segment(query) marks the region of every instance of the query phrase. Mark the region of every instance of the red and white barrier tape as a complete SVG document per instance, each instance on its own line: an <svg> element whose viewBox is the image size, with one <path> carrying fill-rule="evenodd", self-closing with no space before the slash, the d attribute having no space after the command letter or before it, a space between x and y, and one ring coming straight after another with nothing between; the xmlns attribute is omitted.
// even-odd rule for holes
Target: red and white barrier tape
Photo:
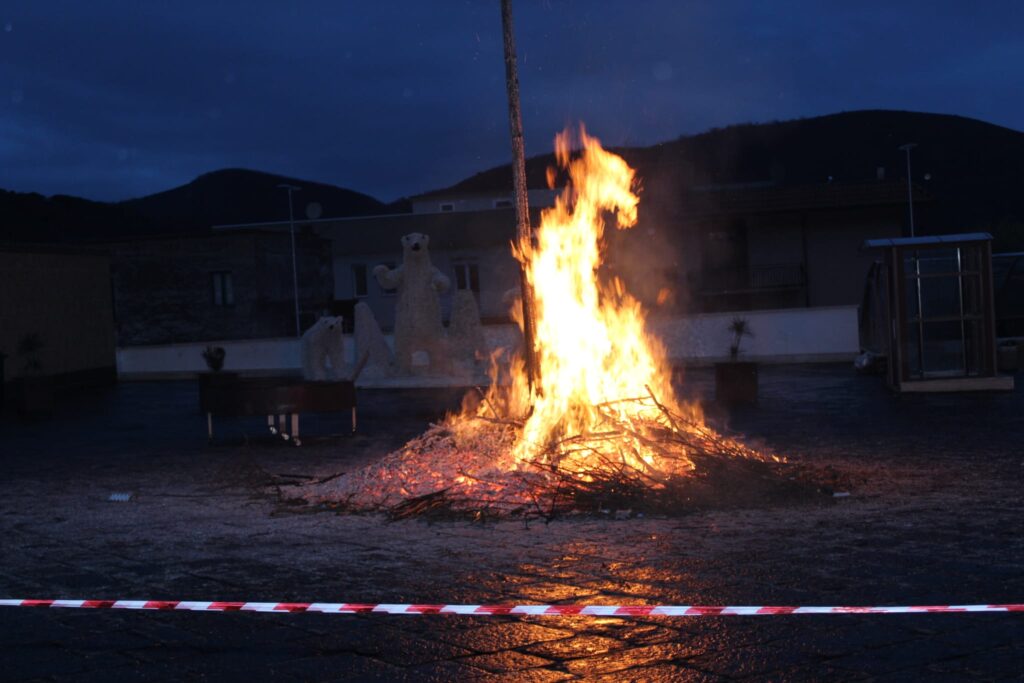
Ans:
<svg viewBox="0 0 1024 683"><path fill-rule="evenodd" d="M900 606L731 606L623 605L496 605L313 603L277 602L213 602L146 600L74 600L0 599L0 606L105 609L224 612L258 612L291 613L306 612L340 614L391 614L414 615L445 614L483 616L500 615L556 616L656 616L679 617L735 616L810 614L896 614L990 612L1024 612L1024 604L926 605Z"/></svg>

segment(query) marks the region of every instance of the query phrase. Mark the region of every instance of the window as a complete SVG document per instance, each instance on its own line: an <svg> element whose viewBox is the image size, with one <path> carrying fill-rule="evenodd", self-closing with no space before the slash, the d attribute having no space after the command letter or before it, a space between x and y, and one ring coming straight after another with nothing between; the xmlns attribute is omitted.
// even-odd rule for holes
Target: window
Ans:
<svg viewBox="0 0 1024 683"><path fill-rule="evenodd" d="M454 265L456 290L465 290L467 289L479 294L480 290L479 279L479 266L475 263L459 263Z"/></svg>
<svg viewBox="0 0 1024 683"><path fill-rule="evenodd" d="M512 208L513 204L511 199L496 199L493 203L493 208L498 209L503 209Z"/></svg>
<svg viewBox="0 0 1024 683"><path fill-rule="evenodd" d="M215 306L229 307L235 305L234 297L232 275L231 271L218 271L211 273L211 283L212 301Z"/></svg>
<svg viewBox="0 0 1024 683"><path fill-rule="evenodd" d="M440 212L453 212L455 207L454 208L454 203L440 203Z"/></svg>
<svg viewBox="0 0 1024 683"><path fill-rule="evenodd" d="M366 297L368 293L368 285L367 266L364 264L352 264L353 286L353 293L355 297Z"/></svg>
<svg viewBox="0 0 1024 683"><path fill-rule="evenodd" d="M385 289L384 287L380 287L381 294L384 296L395 296L398 291L395 289ZM389 270L393 270L397 266L392 262L380 264L388 268Z"/></svg>

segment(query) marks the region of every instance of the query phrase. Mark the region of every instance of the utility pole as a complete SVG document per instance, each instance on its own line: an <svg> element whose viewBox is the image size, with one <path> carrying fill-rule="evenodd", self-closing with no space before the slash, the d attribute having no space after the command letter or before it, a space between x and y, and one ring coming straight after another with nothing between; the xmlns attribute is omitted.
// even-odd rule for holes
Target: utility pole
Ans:
<svg viewBox="0 0 1024 683"><path fill-rule="evenodd" d="M898 149L906 153L907 171L908 204L909 212L910 237L915 237L915 232L913 206L912 186L911 173L911 150L918 145L915 143L908 143L900 146Z"/></svg>
<svg viewBox="0 0 1024 683"><path fill-rule="evenodd" d="M512 153L512 167L514 187L514 203L516 211L518 244L525 247L532 247L533 237L530 222L525 165L525 154L512 19L511 0L501 0L501 8L504 42L504 54ZM541 384L540 370L536 355L535 339L536 323L533 285L528 279L525 266L520 265L525 362L530 387L535 392L539 391Z"/></svg>
<svg viewBox="0 0 1024 683"><path fill-rule="evenodd" d="M287 190L288 196L290 233L291 239L291 251L293 278L293 292L294 306L295 328L296 337L301 337L301 331L299 309L299 299L297 275L296 245L295 238L295 229L292 194L296 191L300 191L301 187L288 184L280 184L276 187Z"/></svg>

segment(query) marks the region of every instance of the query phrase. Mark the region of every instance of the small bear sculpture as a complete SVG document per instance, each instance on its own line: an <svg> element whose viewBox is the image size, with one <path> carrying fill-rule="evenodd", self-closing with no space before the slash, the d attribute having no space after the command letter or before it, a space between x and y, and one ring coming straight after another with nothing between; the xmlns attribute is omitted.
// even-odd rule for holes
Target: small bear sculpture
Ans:
<svg viewBox="0 0 1024 683"><path fill-rule="evenodd" d="M311 381L327 381L331 379L340 380L343 376L343 369L345 365L342 323L342 317L322 317L303 334L300 341L303 373L304 379ZM330 372L327 366L328 360L330 364Z"/></svg>

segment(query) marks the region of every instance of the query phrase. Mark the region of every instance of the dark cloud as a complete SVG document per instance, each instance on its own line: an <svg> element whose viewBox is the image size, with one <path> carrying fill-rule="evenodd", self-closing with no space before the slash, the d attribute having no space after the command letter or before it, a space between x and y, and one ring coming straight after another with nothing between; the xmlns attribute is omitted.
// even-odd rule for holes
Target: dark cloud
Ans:
<svg viewBox="0 0 1024 683"><path fill-rule="evenodd" d="M364 3L311 0L300 2L149 2L9 0L0 7L0 187L114 200L166 189L217 167L242 166L335 183L388 199L446 185L509 158L498 1ZM772 120L863 108L898 108L961 114L1024 129L1024 43L1019 32L1024 13L1019 2L728 2L568 2L515 0L528 152L546 152L557 129L580 120L610 144L647 144L731 123Z"/></svg>

